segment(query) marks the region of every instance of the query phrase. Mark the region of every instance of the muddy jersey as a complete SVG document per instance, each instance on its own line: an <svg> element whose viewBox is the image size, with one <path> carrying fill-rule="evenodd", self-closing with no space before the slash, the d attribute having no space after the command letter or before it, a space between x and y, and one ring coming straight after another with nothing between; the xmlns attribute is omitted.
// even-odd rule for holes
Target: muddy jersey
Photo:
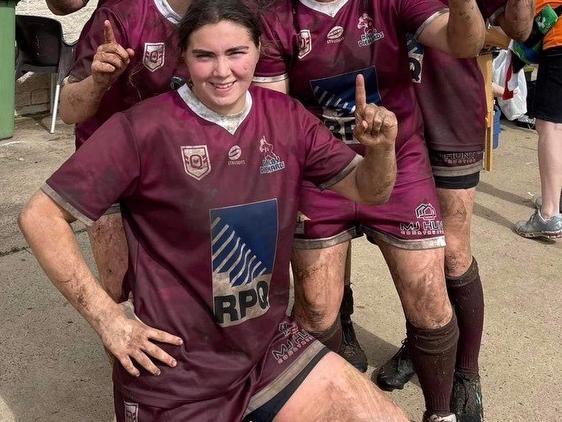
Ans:
<svg viewBox="0 0 562 422"><path fill-rule="evenodd" d="M263 18L262 55L256 71L255 82L272 82L289 77L290 94L301 101L307 109L315 113L336 136L354 147L358 153L362 150L353 136L355 101L355 81L357 74L362 73L365 78L368 102L382 105L395 113L399 123L397 146L398 173L397 184L428 177L431 173L423 154L417 154L415 160L405 158L410 150L424 148L422 120L416 101L410 75L405 37L408 32L419 34L433 18L447 10L439 0L340 0L328 3L322 3L312 0L279 0Z"/></svg>
<svg viewBox="0 0 562 422"><path fill-rule="evenodd" d="M196 100L185 85L178 90L147 100L123 113L118 113L102 126L46 183L44 191L85 223L91 224L112 204L119 200L129 246L129 266L126 279L133 291L135 312L144 323L184 338L184 347L162 345L179 363L173 370L161 364L162 376L156 377L143 373L140 378L130 377L120 365L115 366L114 379L119 388L142 403L162 407L217 397L234 388L252 387L262 375L263 368L258 364L266 353L271 353L280 374L293 359L297 349L314 340L308 334L297 342L277 350L268 350L285 318L289 292L289 263L296 218L300 184L304 178L318 185L331 185L345 176L354 166L358 158L352 150L334 138L321 122L290 97L254 86L247 97L247 109L238 116L220 117Z"/></svg>
<svg viewBox="0 0 562 422"><path fill-rule="evenodd" d="M124 48L132 48L135 54L128 67L103 97L95 115L83 122L76 125L76 147L81 146L94 132L101 125L116 112L123 111L142 100L169 91L173 76L185 79L187 71L181 58L176 27L181 17L171 9L166 0L106 0L94 13L84 27L76 47L75 61L69 75L71 81L79 81L91 75L91 65L98 46L104 43L104 20L110 20L117 41Z"/></svg>
<svg viewBox="0 0 562 422"><path fill-rule="evenodd" d="M423 115L425 127L425 137L429 148L436 151L459 152L480 151L484 149L486 128L486 115L487 111L484 80L476 59L458 59L433 48L423 47L410 36L408 46L413 80L415 84L418 101ZM478 5L485 20L504 11L506 1L487 1L479 0ZM441 0L446 4L447 0Z"/></svg>

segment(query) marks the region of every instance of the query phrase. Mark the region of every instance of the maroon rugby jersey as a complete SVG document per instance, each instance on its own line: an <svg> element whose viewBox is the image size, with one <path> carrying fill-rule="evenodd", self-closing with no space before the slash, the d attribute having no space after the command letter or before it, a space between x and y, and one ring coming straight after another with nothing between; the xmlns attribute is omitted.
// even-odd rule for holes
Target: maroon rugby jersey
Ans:
<svg viewBox="0 0 562 422"><path fill-rule="evenodd" d="M93 133L101 125L116 112L125 110L138 102L169 90L172 77L177 76L185 79L187 71L181 58L176 27L181 17L171 9L166 0L106 0L94 13L83 29L76 47L75 62L70 72L71 81L81 80L91 75L91 65L98 46L104 43L104 20L110 20L116 40L124 48L132 48L136 54L125 71L104 96L95 115L76 126L76 146L80 147Z"/></svg>
<svg viewBox="0 0 562 422"><path fill-rule="evenodd" d="M350 144L357 144L352 135L354 123L355 95L355 79L358 72L365 76L368 102L383 105L397 115L399 126L397 145L398 175L396 184L427 178L431 173L425 153L414 155L419 158L414 160L409 152L415 149L424 149L422 119L417 106L409 69L406 39L407 32L419 34L434 17L446 10L439 0L340 0L324 4L313 0L278 0L263 18L263 52L256 70L255 82L271 82L289 77L290 94L301 101L305 107L317 115L336 136Z"/></svg>
<svg viewBox="0 0 562 422"><path fill-rule="evenodd" d="M476 59L458 59L435 49L424 47L414 42L410 42L409 49L411 64L418 100L424 119L426 140L430 149L438 151L461 152L484 150L486 123L486 103L484 81ZM478 0L478 4L484 18L488 19L504 9L507 0L493 1ZM446 5L448 0L440 0Z"/></svg>
<svg viewBox="0 0 562 422"><path fill-rule="evenodd" d="M254 86L247 97L247 109L237 117L220 117L201 104L185 85L176 92L169 92L143 102L111 118L42 187L46 193L88 225L114 203L120 201L129 247L129 266L126 278L133 290L136 314L147 324L184 338L184 347L162 345L179 362L173 369L160 365L163 375L156 377L143 373L139 379L128 375L121 365L115 365L114 380L127 394L143 403L161 407L220 396L234 387L249 392L256 383L263 383L264 372L273 377L279 375L295 357L292 352L280 359L273 350L275 368L265 371L260 363L273 341L278 341L280 322L284 321L289 291L289 264L297 211L299 190L303 178L319 185L335 183L354 167L356 154L333 136L316 118L290 97Z"/></svg>

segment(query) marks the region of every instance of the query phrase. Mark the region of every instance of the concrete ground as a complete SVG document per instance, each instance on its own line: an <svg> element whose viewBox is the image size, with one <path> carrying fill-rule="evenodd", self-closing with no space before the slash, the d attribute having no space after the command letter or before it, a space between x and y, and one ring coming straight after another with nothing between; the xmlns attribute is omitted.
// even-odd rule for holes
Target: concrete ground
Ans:
<svg viewBox="0 0 562 422"><path fill-rule="evenodd" d="M0 422L99 422L112 421L110 370L100 342L93 331L47 280L29 250L16 225L16 216L26 200L73 150L72 128L59 123L55 135L49 135L45 128L46 119L25 118L17 121L15 137L0 142L0 294L2 300L0 308ZM562 242L546 243L520 238L510 230L514 221L527 218L532 211L529 192L537 192L539 186L536 154L537 137L535 132L510 126L501 133L501 148L495 153L495 171L483 174L478 194L474 220L474 253L479 261L486 294L486 316L481 363L487 421L562 421L562 383L560 372L562 366L560 333L562 325ZM364 240L354 242L353 280L355 284L356 310L354 318L358 325L359 337L367 352L373 370L395 352L404 334L404 320L389 274L379 252ZM392 398L405 409L413 420L420 420L422 408L422 394L415 381L401 391L392 394ZM91 258L86 234L81 226L76 226L77 237L89 262Z"/></svg>

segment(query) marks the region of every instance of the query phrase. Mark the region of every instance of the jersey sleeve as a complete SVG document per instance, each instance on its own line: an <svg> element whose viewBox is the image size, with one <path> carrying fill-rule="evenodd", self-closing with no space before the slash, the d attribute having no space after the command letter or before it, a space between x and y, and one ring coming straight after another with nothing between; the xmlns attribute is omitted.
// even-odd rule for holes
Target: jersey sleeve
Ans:
<svg viewBox="0 0 562 422"><path fill-rule="evenodd" d="M293 52L292 39L293 28L289 21L282 25L278 14L271 12L262 14L261 19L262 28L261 43L261 55L255 71L254 82L261 83L268 83L281 81L287 79L289 64L291 60ZM292 15L287 17L292 19Z"/></svg>
<svg viewBox="0 0 562 422"><path fill-rule="evenodd" d="M351 172L362 158L344 143L333 136L323 123L299 104L297 110L297 112L300 117L300 126L304 137L305 147L304 179L305 179L315 184L322 189L326 189L340 181Z"/></svg>
<svg viewBox="0 0 562 422"><path fill-rule="evenodd" d="M442 2L438 0L400 0L399 3L397 12L400 23L405 32L413 34L416 39L427 26L437 17L444 13L448 12L447 6Z"/></svg>
<svg viewBox="0 0 562 422"><path fill-rule="evenodd" d="M140 173L140 159L129 122L124 114L118 113L97 130L82 147L67 160L46 182L41 189L60 206L86 225L90 225L115 203L133 194L136 188Z"/></svg>
<svg viewBox="0 0 562 422"><path fill-rule="evenodd" d="M102 7L96 10L84 27L75 48L75 59L73 64L69 73L69 78L71 82L81 81L91 74L91 65L98 46L104 43L104 23L107 19L111 24L115 36L116 42L123 46L128 46L127 32L122 22L116 14L106 7Z"/></svg>

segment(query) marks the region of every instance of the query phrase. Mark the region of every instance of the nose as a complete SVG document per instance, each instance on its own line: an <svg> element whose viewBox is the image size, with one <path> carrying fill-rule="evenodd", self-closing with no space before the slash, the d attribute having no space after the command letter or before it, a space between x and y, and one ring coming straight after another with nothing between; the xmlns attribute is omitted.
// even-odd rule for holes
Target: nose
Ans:
<svg viewBox="0 0 562 422"><path fill-rule="evenodd" d="M215 76L222 78L225 78L229 76L231 72L229 64L227 58L223 57L218 57L214 71Z"/></svg>

